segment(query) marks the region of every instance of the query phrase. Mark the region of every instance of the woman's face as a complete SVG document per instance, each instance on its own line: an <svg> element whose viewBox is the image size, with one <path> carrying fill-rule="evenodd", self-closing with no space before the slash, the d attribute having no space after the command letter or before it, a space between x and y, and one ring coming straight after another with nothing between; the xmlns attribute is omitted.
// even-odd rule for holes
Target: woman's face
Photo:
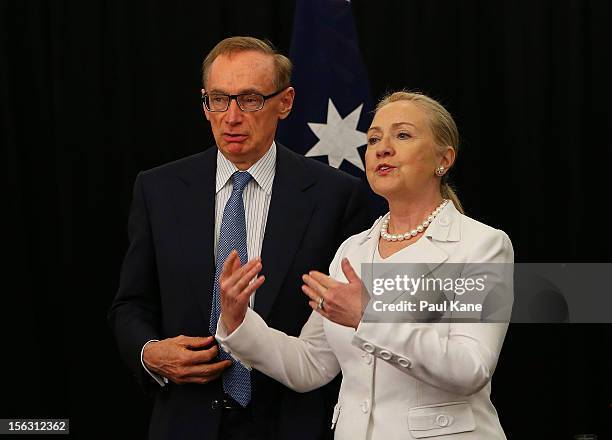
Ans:
<svg viewBox="0 0 612 440"><path fill-rule="evenodd" d="M439 187L439 179L435 175L435 170L440 161L427 115L419 106L409 101L396 101L384 106L375 114L372 124L367 133L368 145L366 152L366 172L368 181L374 192L384 197L388 200L397 197L409 197L413 195L426 193L435 188Z"/></svg>

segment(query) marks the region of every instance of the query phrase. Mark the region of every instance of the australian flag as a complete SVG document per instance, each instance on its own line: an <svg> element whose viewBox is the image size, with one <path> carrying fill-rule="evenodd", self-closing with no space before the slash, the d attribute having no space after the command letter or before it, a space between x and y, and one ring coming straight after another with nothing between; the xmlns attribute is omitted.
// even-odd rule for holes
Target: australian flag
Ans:
<svg viewBox="0 0 612 440"><path fill-rule="evenodd" d="M297 92L292 112L288 118L279 125L278 140L297 152L326 162L331 166L341 169L365 180L364 154L366 147L366 133L371 123L373 106L367 72L361 56L350 2L343 0L296 0L293 36L291 44L290 57L294 65L292 84ZM380 201L373 197L373 211L380 211Z"/></svg>

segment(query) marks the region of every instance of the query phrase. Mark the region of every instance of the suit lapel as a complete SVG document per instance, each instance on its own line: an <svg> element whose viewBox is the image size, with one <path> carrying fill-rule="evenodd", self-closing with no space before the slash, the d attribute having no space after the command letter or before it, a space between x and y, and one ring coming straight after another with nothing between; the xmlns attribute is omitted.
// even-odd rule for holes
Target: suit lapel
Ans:
<svg viewBox="0 0 612 440"><path fill-rule="evenodd" d="M277 159L275 175L262 250L262 259L263 267L262 274L266 276L266 281L257 291L255 299L255 309L265 320L269 314L286 276L288 270L303 239L303 235L310 219L316 202L306 191L315 182L308 174L304 164L286 148L277 143Z"/></svg>
<svg viewBox="0 0 612 440"><path fill-rule="evenodd" d="M177 183L181 187L176 193L175 199L179 232L184 255L185 272L189 274L193 292L197 297L203 315L207 324L210 317L215 265L214 256L215 183L216 177L216 159L217 147L212 147L202 153L200 160L182 170Z"/></svg>

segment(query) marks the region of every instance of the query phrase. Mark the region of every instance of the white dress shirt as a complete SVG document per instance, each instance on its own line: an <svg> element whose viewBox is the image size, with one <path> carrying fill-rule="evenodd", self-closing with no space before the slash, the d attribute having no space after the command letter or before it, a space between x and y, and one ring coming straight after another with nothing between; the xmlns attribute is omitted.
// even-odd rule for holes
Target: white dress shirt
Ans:
<svg viewBox="0 0 612 440"><path fill-rule="evenodd" d="M249 260L260 256L264 237L275 174L276 157L277 149L274 141L266 154L255 163L247 170L253 178L247 185L243 192L247 237L247 252ZM216 259L223 213L225 206L231 195L233 189L232 176L239 169L218 150L217 157L215 197L215 227L214 254ZM168 382L167 378L158 375L152 372L146 367L143 357L144 349L148 343L158 341L151 340L146 342L141 351L141 362L143 367L160 386L164 386ZM255 292L250 299L250 308L254 306Z"/></svg>

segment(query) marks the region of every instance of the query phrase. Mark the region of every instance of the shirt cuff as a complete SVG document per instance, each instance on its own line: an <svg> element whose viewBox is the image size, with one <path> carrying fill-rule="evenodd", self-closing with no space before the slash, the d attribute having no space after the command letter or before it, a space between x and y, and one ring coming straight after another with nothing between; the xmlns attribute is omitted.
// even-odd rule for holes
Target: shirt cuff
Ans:
<svg viewBox="0 0 612 440"><path fill-rule="evenodd" d="M241 358L230 348L235 341L240 340L241 336L240 335L246 331L248 334L248 328L249 324L246 322L250 320L250 314L254 312L249 308L248 308L243 322L230 334L228 334L227 329L224 324L222 318L222 313L220 316L217 325L215 338L223 350L231 356L235 360L240 363L249 370L252 370L252 365Z"/></svg>
<svg viewBox="0 0 612 440"><path fill-rule="evenodd" d="M147 368L144 362L143 356L144 352L144 347L151 342L157 342L160 340L154 339L147 341L143 346L141 350L141 356L140 354L141 363L146 372L162 387L163 387L168 383L168 379L167 378L152 372Z"/></svg>

